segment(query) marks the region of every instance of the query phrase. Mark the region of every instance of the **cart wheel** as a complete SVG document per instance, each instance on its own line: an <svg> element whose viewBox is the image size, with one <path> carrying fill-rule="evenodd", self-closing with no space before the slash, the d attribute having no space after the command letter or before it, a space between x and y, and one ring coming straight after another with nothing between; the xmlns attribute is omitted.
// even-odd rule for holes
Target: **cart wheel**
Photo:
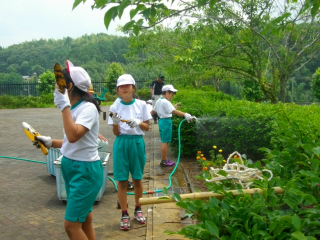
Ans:
<svg viewBox="0 0 320 240"><path fill-rule="evenodd" d="M117 209L121 209L120 203L118 199L117 202ZM127 203L127 208L128 206L128 201Z"/></svg>
<svg viewBox="0 0 320 240"><path fill-rule="evenodd" d="M66 200L62 200L62 203L66 205L67 203L67 201Z"/></svg>

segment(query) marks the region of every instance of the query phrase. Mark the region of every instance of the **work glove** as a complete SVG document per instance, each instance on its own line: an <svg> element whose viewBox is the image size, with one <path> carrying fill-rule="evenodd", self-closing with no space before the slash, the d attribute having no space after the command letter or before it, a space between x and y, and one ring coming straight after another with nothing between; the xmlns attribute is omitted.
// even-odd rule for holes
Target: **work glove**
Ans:
<svg viewBox="0 0 320 240"><path fill-rule="evenodd" d="M67 91L66 90L64 94L60 93L58 89L55 89L54 94L54 104L62 111L67 107L71 107L70 102Z"/></svg>
<svg viewBox="0 0 320 240"><path fill-rule="evenodd" d="M39 141L47 148L50 148L52 145L52 141L51 137L47 136L36 136L34 141L33 142L33 146L34 144L37 148L41 148L40 147L38 140Z"/></svg>
<svg viewBox="0 0 320 240"><path fill-rule="evenodd" d="M131 119L129 120L128 120L127 124L132 128L140 126L142 122L140 121L142 120L136 119Z"/></svg>
<svg viewBox="0 0 320 240"><path fill-rule="evenodd" d="M185 113L184 116L187 122L189 123L193 120L197 121L196 120L198 119L194 116L191 116L189 113Z"/></svg>
<svg viewBox="0 0 320 240"><path fill-rule="evenodd" d="M120 123L121 119L121 117L117 114L113 114L112 117L111 116L114 125L118 125Z"/></svg>

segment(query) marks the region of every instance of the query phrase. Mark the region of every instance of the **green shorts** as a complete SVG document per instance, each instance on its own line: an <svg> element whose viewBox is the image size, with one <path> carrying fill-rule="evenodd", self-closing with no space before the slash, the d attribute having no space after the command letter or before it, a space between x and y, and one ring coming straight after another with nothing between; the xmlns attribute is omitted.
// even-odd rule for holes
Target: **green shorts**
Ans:
<svg viewBox="0 0 320 240"><path fill-rule="evenodd" d="M67 203L65 215L65 220L73 222L79 221L81 223L85 222L88 214L92 211L92 207L99 192L103 182L103 169L102 164L100 160L92 162L78 161L67 158L63 156L61 163L61 170L65 183L65 187L67 195Z"/></svg>
<svg viewBox="0 0 320 240"><path fill-rule="evenodd" d="M168 143L172 141L172 122L171 118L160 118L159 121L158 125L159 129L160 137L162 143Z"/></svg>
<svg viewBox="0 0 320 240"><path fill-rule="evenodd" d="M124 181L128 180L129 176L129 171L133 179L137 180L141 180L143 176L144 168L146 162L146 158L145 143L143 137L140 135L120 135L116 137L113 147L113 171L114 179L118 181Z"/></svg>

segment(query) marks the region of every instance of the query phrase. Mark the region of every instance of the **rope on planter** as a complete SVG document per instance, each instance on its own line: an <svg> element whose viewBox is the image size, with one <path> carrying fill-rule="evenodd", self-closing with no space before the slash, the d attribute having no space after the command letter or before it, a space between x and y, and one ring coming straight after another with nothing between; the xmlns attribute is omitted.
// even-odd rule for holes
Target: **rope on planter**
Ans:
<svg viewBox="0 0 320 240"><path fill-rule="evenodd" d="M265 169L261 171L259 169L251 168L246 167L243 162L241 155L236 151L229 156L225 165L224 165L222 169L214 169L212 166L209 171L211 175L211 179L206 179L206 182L212 182L224 180L228 180L232 179L235 183L241 184L242 188L246 188L249 189L253 183L252 180L261 180L263 179L262 174L262 172L267 172L271 175L270 176L268 180L269 182L273 177L273 173L269 170ZM241 165L237 162L233 163L230 163L230 159L235 155L239 156L239 157L241 161ZM224 176L217 173L221 170L226 171L227 175L228 176Z"/></svg>

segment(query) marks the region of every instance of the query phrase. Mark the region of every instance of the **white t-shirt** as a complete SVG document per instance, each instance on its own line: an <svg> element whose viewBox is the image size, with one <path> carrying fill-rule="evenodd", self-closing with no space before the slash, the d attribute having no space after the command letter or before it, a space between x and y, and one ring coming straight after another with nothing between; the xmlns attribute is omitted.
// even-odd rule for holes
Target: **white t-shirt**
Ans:
<svg viewBox="0 0 320 240"><path fill-rule="evenodd" d="M153 110L157 113L160 118L171 118L172 116L172 111L176 110L175 109L171 102L169 101L165 98L161 97L156 103Z"/></svg>
<svg viewBox="0 0 320 240"><path fill-rule="evenodd" d="M153 110L152 107L152 105L148 104L147 103L147 108L149 113Z"/></svg>
<svg viewBox="0 0 320 240"><path fill-rule="evenodd" d="M86 101L82 101L81 103L74 108L71 108L71 112L72 118L75 123L83 126L88 129L84 136L74 143L70 143L68 140L64 130L64 137L62 146L60 152L66 157L73 160L84 161L95 161L100 159L98 153L98 145L99 121L99 114L94 104Z"/></svg>
<svg viewBox="0 0 320 240"><path fill-rule="evenodd" d="M134 100L130 103L125 103L121 100L122 101L115 101L110 107L110 112L118 114L123 120L137 119L141 120L143 122L152 119L152 117L149 111L148 111L146 102L138 99L132 99ZM124 122L120 122L119 124L120 130L120 135L144 135L144 131L139 127L131 128L128 124ZM113 126L113 122L111 117L109 115L108 124Z"/></svg>

